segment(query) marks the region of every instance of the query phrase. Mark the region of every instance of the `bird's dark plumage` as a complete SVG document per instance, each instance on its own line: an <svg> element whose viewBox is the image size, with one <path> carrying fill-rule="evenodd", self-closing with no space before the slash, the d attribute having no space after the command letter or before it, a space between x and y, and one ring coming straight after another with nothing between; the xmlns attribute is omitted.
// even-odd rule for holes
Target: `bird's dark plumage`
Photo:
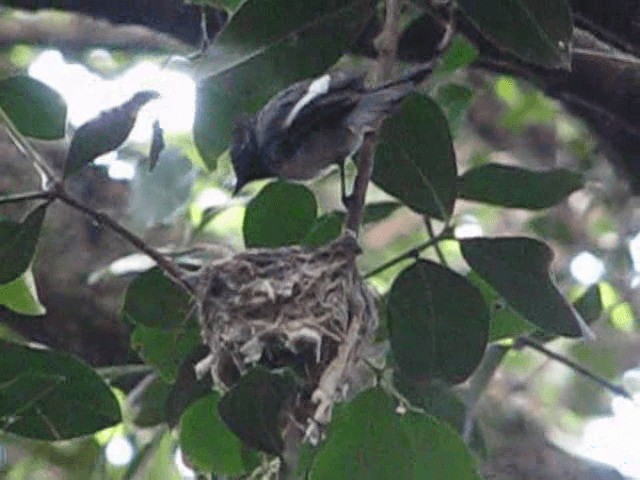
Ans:
<svg viewBox="0 0 640 480"><path fill-rule="evenodd" d="M383 118L390 114L403 98L415 89L415 85L430 73L431 65L424 65L400 78L372 89L365 88L363 73L338 71L316 78L295 83L274 96L256 115L239 120L236 127L231 148L231 157L237 180L235 192L251 181L264 178L275 177L297 180L312 179L332 164L342 165L345 159L359 149L365 134L375 129Z"/></svg>

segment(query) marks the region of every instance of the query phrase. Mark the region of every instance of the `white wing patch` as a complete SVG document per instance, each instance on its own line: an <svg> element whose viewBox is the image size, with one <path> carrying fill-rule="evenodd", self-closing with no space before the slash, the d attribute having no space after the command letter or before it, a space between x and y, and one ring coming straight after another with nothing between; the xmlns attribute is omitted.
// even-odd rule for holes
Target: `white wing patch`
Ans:
<svg viewBox="0 0 640 480"><path fill-rule="evenodd" d="M331 78L329 74L326 74L314 80L309 86L307 91L291 110L284 122L282 126L286 129L289 128L297 116L303 108L316 98L327 93L329 90Z"/></svg>

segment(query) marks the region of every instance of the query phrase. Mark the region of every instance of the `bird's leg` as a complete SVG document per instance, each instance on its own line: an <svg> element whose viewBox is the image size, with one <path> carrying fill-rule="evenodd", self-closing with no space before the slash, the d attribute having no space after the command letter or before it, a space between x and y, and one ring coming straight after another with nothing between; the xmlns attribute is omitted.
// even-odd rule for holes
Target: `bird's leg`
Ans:
<svg viewBox="0 0 640 480"><path fill-rule="evenodd" d="M352 198L352 194L347 195L346 189L345 168L345 160L341 160L343 161L338 162L339 172L340 170L341 190L341 198L344 206L348 211Z"/></svg>

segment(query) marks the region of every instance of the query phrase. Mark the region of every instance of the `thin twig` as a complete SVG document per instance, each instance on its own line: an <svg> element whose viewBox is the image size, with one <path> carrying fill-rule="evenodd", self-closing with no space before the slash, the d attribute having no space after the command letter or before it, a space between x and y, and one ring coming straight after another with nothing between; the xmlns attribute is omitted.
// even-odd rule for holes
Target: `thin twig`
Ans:
<svg viewBox="0 0 640 480"><path fill-rule="evenodd" d="M373 163L378 134L379 125L375 131L368 134L365 139L358 155L358 169L348 208L345 228L357 235L362 221L367 191L373 169ZM376 83L382 82L391 76L393 65L396 55L399 33L400 8L401 0L386 0L385 21L381 32L376 39L376 45L379 52L375 78Z"/></svg>
<svg viewBox="0 0 640 480"><path fill-rule="evenodd" d="M84 213L90 217L97 223L108 227L141 251L153 259L162 270L177 284L190 294L194 294L194 288L186 281L185 274L174 262L167 258L140 238L106 214L97 211L75 199L67 193L62 182L54 171L31 144L27 138L17 129L8 115L0 107L0 121L5 125L12 140L20 151L24 155L31 161L41 177L43 190L39 192L31 192L0 197L0 204L39 199L59 200L73 208Z"/></svg>
<svg viewBox="0 0 640 480"><path fill-rule="evenodd" d="M371 132L366 137L358 154L358 172L355 179L352 193L349 199L345 228L354 233L356 237L362 220L368 187L373 169L373 158L377 142L377 132Z"/></svg>
<svg viewBox="0 0 640 480"><path fill-rule="evenodd" d="M17 203L22 202L36 200L51 200L55 198L55 195L48 191L38 191L34 192L30 192L0 196L0 205L3 204Z"/></svg>
<svg viewBox="0 0 640 480"><path fill-rule="evenodd" d="M46 189L50 184L58 181L57 175L48 164L31 144L17 128L11 119L1 107L0 110L0 120L5 126L10 137L21 153L30 159L41 177L43 189Z"/></svg>
<svg viewBox="0 0 640 480"><path fill-rule="evenodd" d="M153 259L164 272L187 292L194 295L194 288L185 280L185 273L172 261L167 258L139 237L106 214L95 210L80 202L67 194L63 188L58 187L52 192L55 197L64 203L73 208L84 213L100 225L106 226L144 253Z"/></svg>
<svg viewBox="0 0 640 480"><path fill-rule="evenodd" d="M464 398L466 410L462 433L465 444L470 445L472 438L477 410L479 401L483 394L486 390L502 360L510 348L499 344L489 344L480 364L471 378L469 382L469 388L466 390Z"/></svg>
<svg viewBox="0 0 640 480"><path fill-rule="evenodd" d="M365 366L371 370L375 377L376 384L378 384L394 397L401 405L405 410L414 413L425 415L426 413L424 409L416 406L397 389L392 380L389 379L387 374L391 373L391 369L381 368L375 365L367 359L362 359Z"/></svg>
<svg viewBox="0 0 640 480"><path fill-rule="evenodd" d="M439 235L433 237L419 245L410 249L382 264L365 274L364 279L369 278L405 260L413 258L417 258L422 251L428 248L436 245L443 240L452 238L452 228L445 228Z"/></svg>
<svg viewBox="0 0 640 480"><path fill-rule="evenodd" d="M514 348L521 348L526 346L536 350L550 358L559 362L567 366L587 378L602 386L615 394L626 398L632 400L632 396L624 387L617 385L594 373L582 366L562 355L548 349L540 343L528 337L523 336L515 340Z"/></svg>
<svg viewBox="0 0 640 480"><path fill-rule="evenodd" d="M145 377L140 380L129 393L127 396L127 402L129 406L134 406L140 402L144 394L151 385L159 378L159 374L155 371L152 371L145 375Z"/></svg>
<svg viewBox="0 0 640 480"><path fill-rule="evenodd" d="M127 365L117 365L106 367L99 367L95 369L96 371L103 379L112 380L118 379L123 377L146 374L150 373L154 370L152 366L141 364L129 364Z"/></svg>
<svg viewBox="0 0 640 480"><path fill-rule="evenodd" d="M435 232L433 226L431 219L428 215L424 215L424 221L425 225L430 238L436 238ZM437 255L439 260L442 265L446 266L448 265L445 257L438 241L434 246Z"/></svg>

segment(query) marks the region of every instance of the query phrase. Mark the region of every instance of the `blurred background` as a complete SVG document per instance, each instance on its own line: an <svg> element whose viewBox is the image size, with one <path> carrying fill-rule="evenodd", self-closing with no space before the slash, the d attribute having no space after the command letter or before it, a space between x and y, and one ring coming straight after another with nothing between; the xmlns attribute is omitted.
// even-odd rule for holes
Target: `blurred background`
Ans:
<svg viewBox="0 0 640 480"><path fill-rule="evenodd" d="M491 468L505 470L499 462L511 462L540 470L542 465L560 469L578 457L610 465L629 478L640 478L640 339L636 312L640 311L640 208L624 180L616 173L586 125L532 85L512 77L469 68L456 73L455 83L440 84L437 78L427 84L428 93L440 103L454 131L459 173L490 161L535 169L562 167L585 173L587 186L553 208L541 211L510 210L460 201L455 210L456 236L499 235L531 235L550 243L556 255L553 266L558 286L571 300L578 297L589 287L597 284L604 312L592 326L598 338L592 341L552 340L548 346L635 393L636 402L616 397L570 369L535 352L510 350L476 409L490 455L486 473L488 478L620 478L603 467L600 477L588 462L578 471L557 470L545 477L520 472L511 477L491 477ZM189 73L187 56L197 51L197 46L141 27L115 26L81 15L49 11L34 13L0 8L0 75L24 72L57 90L68 104L69 131L144 89L158 90L161 97L145 106L127 143L73 179L71 191L84 201L114 216L153 245L186 252L206 244L225 249L243 249L241 229L245 203L263 184L252 185L241 198L230 197L234 179L228 159L223 155L215 172L206 172L192 141L196 86ZM38 291L33 294L48 311L42 317L16 304L0 306L0 337L20 336L76 354L109 375L108 366L136 363L124 325L117 316L125 286L132 274L146 268L146 260L111 233L57 204L50 214L33 271ZM0 433L0 478L15 479L158 478L195 478L177 450L172 432L155 424L149 402L138 401L127 382L116 383L121 392L126 423L87 439L51 444L25 441ZM366 272L426 239L423 219L373 187L368 200L388 203L384 211L364 228L360 269ZM2 130L0 134L0 194L37 189L38 178ZM311 184L325 213L340 209L337 171ZM159 120L167 145L153 171L146 164L153 121ZM65 158L64 142L39 142L35 145L55 164ZM403 263L372 277L372 285L384 295ZM456 241L443 243L443 251L453 268L466 271ZM27 210L16 204L0 207L0 215L17 219Z"/></svg>

